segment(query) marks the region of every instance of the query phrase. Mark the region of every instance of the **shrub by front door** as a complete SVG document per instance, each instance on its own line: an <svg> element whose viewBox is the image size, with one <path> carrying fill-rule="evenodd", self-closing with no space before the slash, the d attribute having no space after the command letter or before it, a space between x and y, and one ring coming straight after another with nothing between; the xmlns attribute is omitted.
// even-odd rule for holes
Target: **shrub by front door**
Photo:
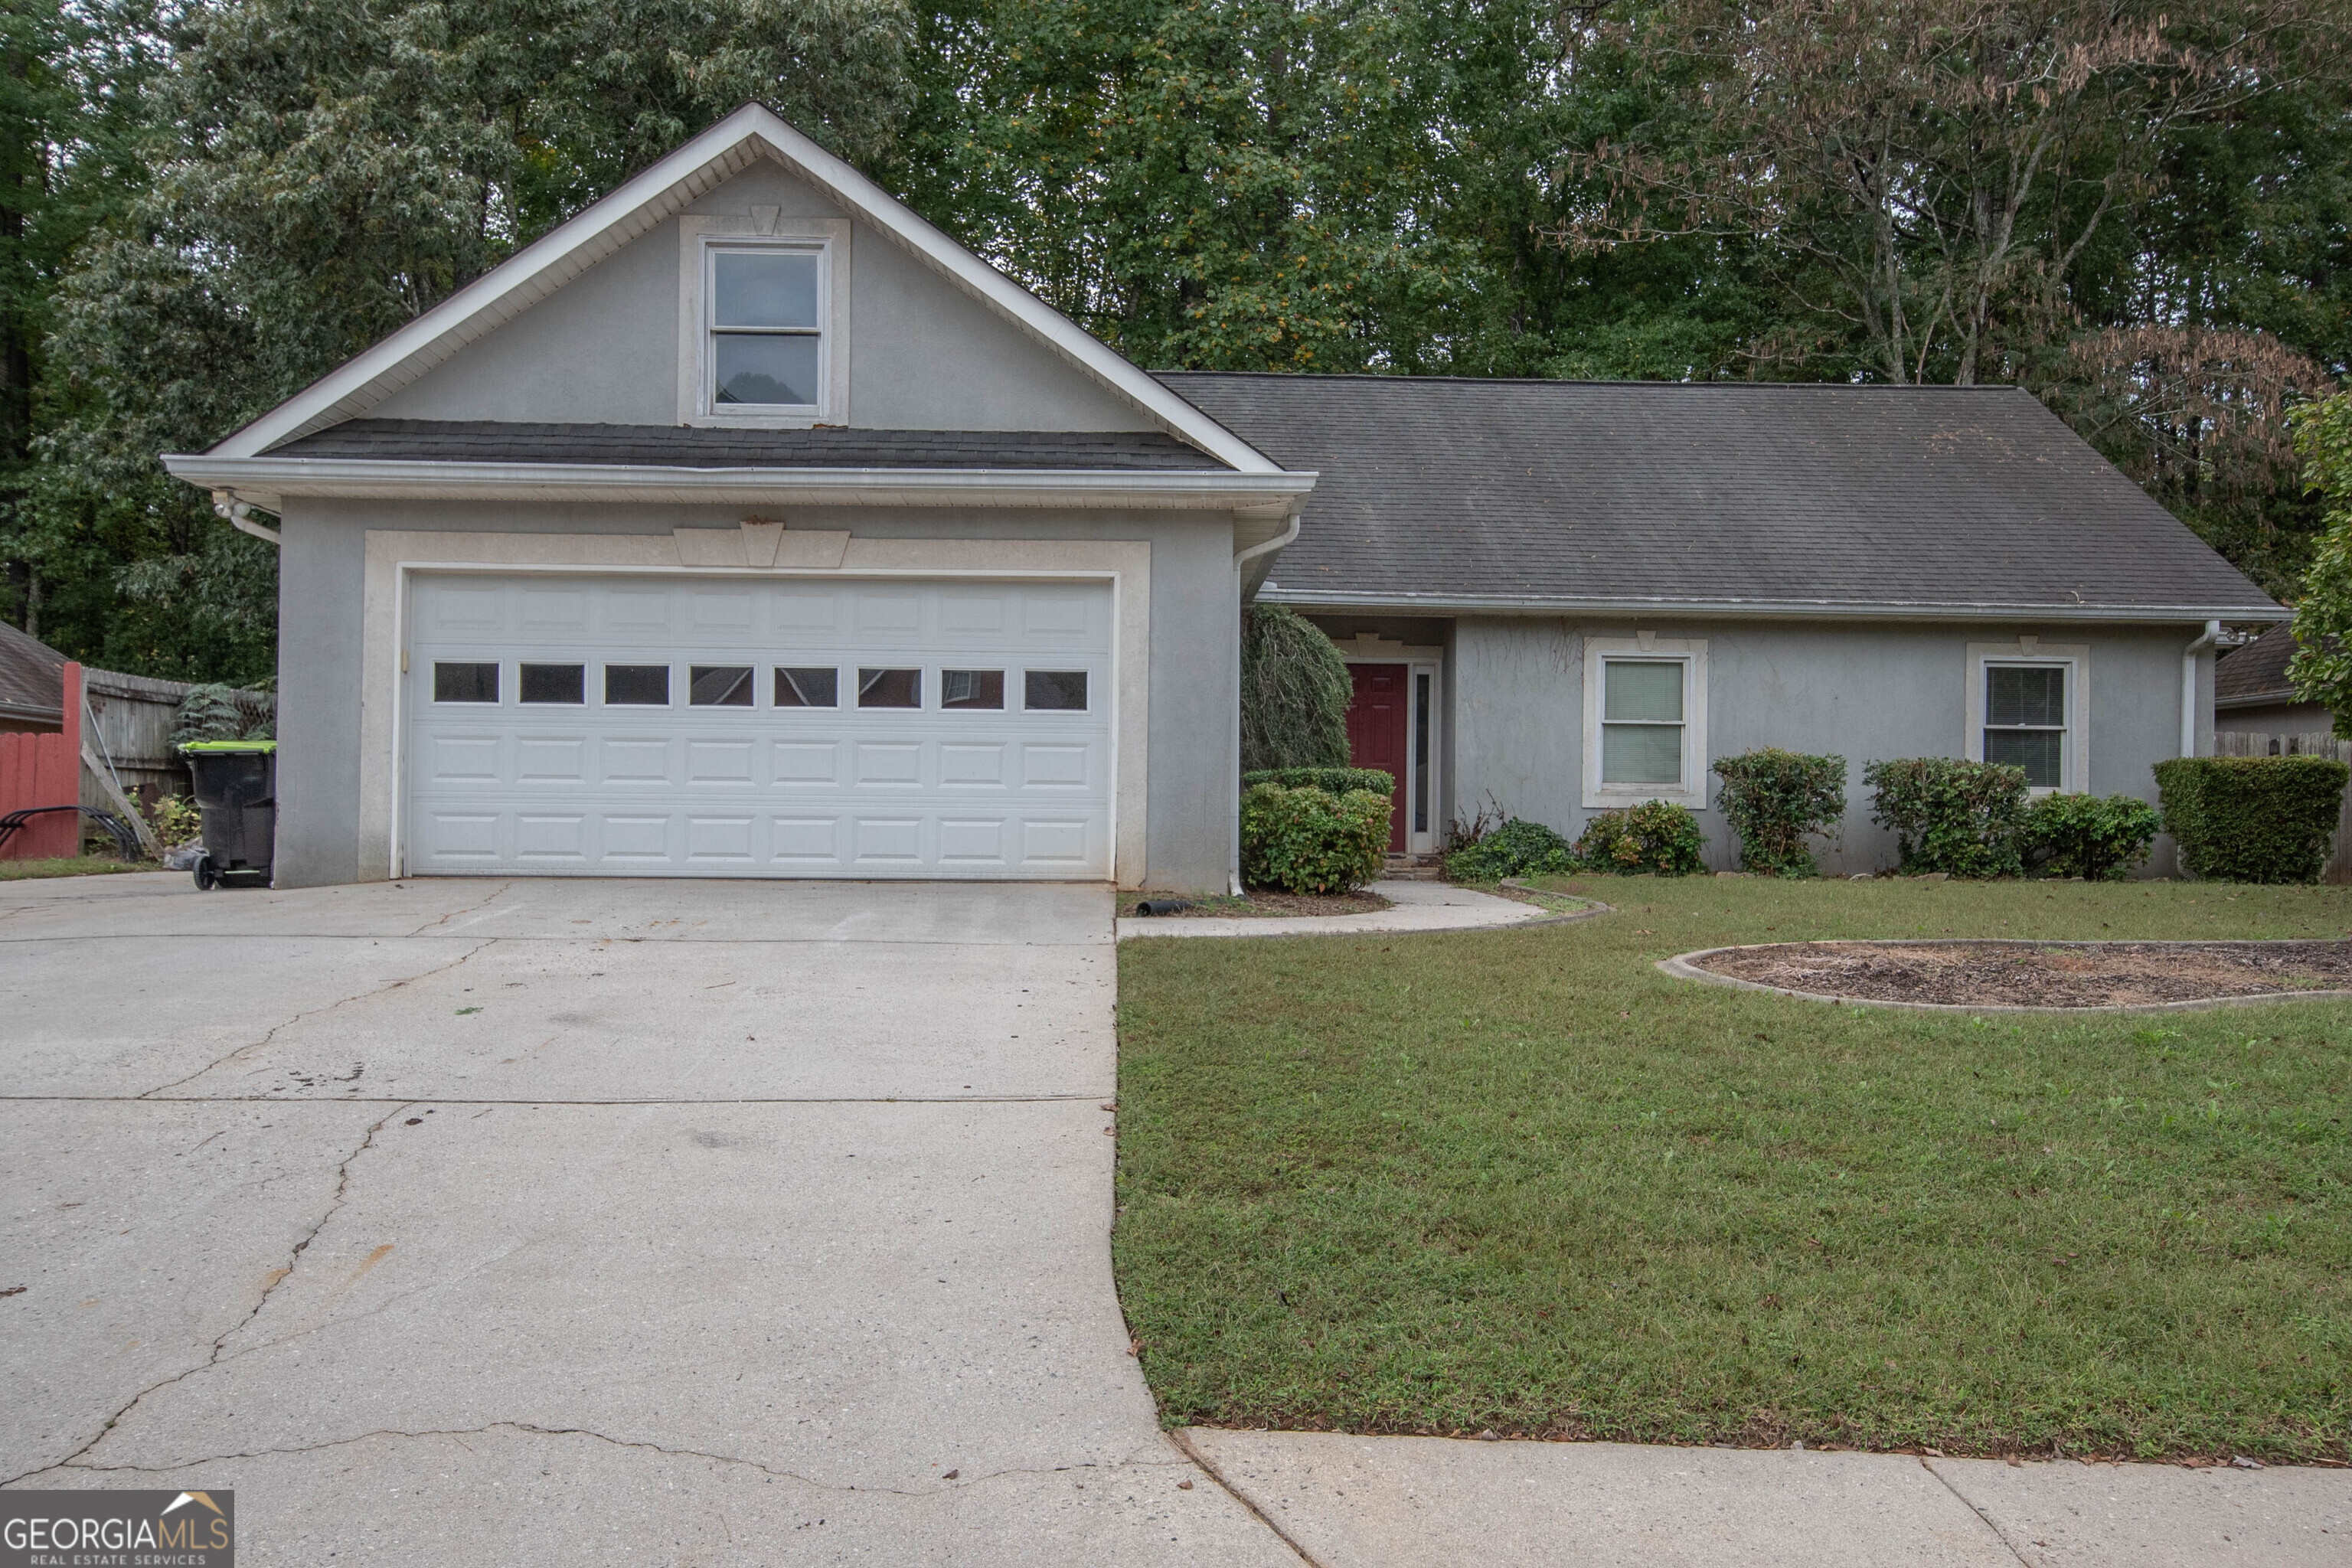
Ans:
<svg viewBox="0 0 2352 1568"><path fill-rule="evenodd" d="M1349 665L1354 690L1347 720L1352 766L1385 770L1396 782L1391 799L1390 849L1400 853L1405 848L1408 748L1408 672L1406 665L1356 663Z"/></svg>

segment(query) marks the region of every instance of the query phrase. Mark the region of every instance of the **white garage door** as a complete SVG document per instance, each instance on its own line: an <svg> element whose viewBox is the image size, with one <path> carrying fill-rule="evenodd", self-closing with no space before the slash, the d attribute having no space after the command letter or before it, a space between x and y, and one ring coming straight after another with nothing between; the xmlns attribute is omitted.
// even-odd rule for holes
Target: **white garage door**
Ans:
<svg viewBox="0 0 2352 1568"><path fill-rule="evenodd" d="M1108 585L968 581L815 582L429 574L414 579L405 701L405 867L410 873L1095 879L1110 875L1112 625Z"/></svg>

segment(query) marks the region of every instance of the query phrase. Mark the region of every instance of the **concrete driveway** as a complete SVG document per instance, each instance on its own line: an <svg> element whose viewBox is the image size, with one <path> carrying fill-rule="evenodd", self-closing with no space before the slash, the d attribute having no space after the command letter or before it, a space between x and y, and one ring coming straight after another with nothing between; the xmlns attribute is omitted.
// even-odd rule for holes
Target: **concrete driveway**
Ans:
<svg viewBox="0 0 2352 1568"><path fill-rule="evenodd" d="M0 1193L6 1194L0 1255L0 1478L16 1486L235 1489L245 1562L1265 1563L1298 1559L1159 1432L1112 1291L1113 910L1100 888L456 880L205 896L164 875L0 885Z"/></svg>

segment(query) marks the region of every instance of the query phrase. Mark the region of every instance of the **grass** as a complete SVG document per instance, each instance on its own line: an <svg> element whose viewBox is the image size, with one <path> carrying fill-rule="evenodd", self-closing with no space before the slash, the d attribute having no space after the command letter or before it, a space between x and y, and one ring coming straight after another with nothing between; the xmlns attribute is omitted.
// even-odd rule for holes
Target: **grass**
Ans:
<svg viewBox="0 0 2352 1568"><path fill-rule="evenodd" d="M111 856L82 855L75 857L0 861L0 880L31 879L153 870L160 868L153 862L127 862Z"/></svg>
<svg viewBox="0 0 2352 1568"><path fill-rule="evenodd" d="M2158 885L1601 879L1548 884L1617 905L1617 913L1530 931L1121 944L1118 1288L1148 1378L1169 1424L1851 1447L2342 1461L2352 1418L2352 1003L2290 1003L2163 1016L1981 1017L1847 1008L1676 982L1652 967L1664 955L1731 942L1875 936L2097 938L2344 937L2352 928L2352 889Z"/></svg>

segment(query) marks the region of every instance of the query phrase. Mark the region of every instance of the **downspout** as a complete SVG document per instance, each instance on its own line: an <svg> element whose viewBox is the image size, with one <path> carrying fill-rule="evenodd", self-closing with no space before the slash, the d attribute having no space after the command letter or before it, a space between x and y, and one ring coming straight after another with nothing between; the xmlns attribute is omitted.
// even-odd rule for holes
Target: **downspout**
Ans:
<svg viewBox="0 0 2352 1568"><path fill-rule="evenodd" d="M2187 646L2182 656L2182 675L2179 756L2189 757L2197 756L2198 707L2198 654L2220 642L2222 624L2217 618L2206 621L2202 634Z"/></svg>
<svg viewBox="0 0 2352 1568"><path fill-rule="evenodd" d="M1233 792L1229 803L1229 894L1239 897L1244 891L1241 877L1241 839L1240 824L1242 710L1241 701L1241 625L1242 595L1248 563L1259 557L1277 552L1295 542L1301 530L1301 513L1292 512L1286 531L1271 539L1235 553L1233 559L1236 605L1236 676L1232 713L1231 754L1235 771L1232 776Z"/></svg>
<svg viewBox="0 0 2352 1568"><path fill-rule="evenodd" d="M216 489L212 492L214 510L238 530L277 546L282 542L279 531L252 521L253 505L236 497L233 490Z"/></svg>

